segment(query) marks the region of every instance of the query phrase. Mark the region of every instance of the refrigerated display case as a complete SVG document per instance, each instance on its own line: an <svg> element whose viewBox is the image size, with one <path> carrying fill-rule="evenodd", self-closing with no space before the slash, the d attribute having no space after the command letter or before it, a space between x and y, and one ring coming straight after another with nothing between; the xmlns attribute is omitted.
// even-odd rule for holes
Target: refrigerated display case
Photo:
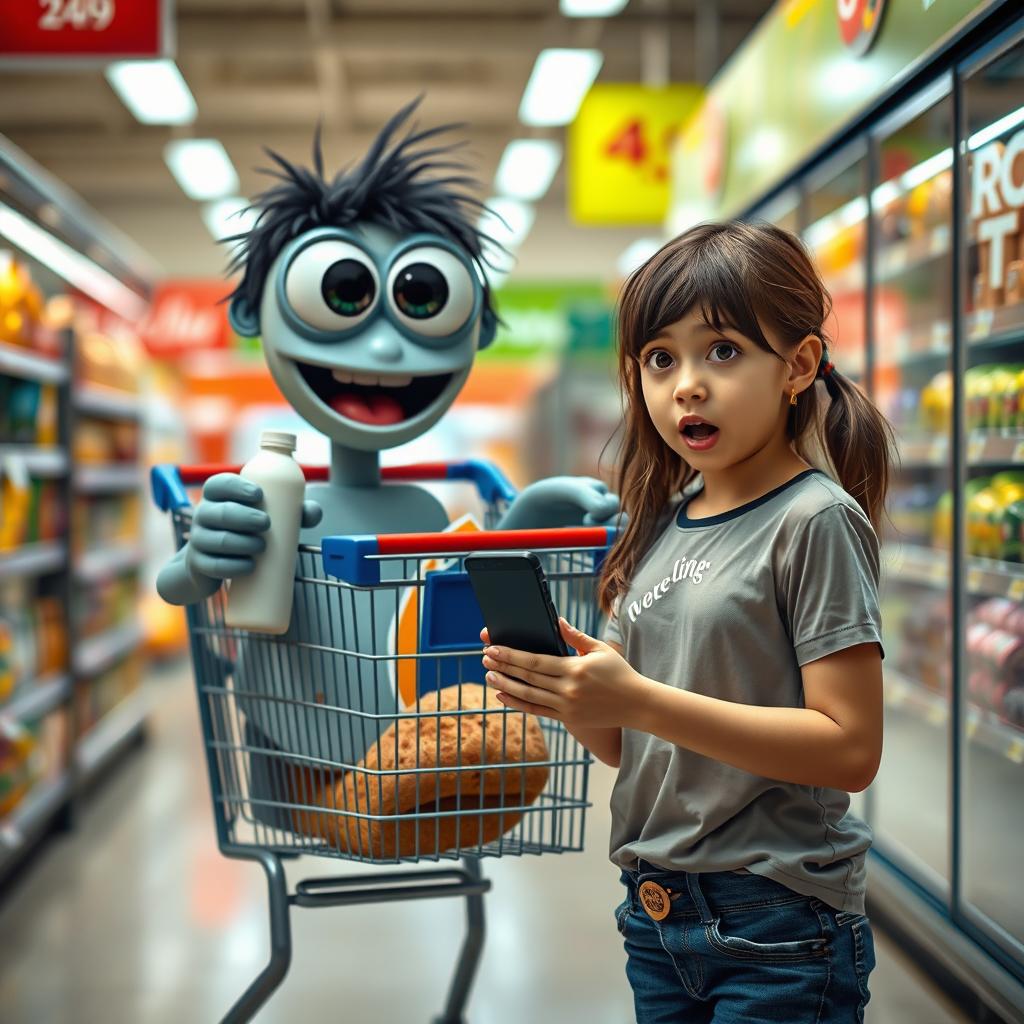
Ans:
<svg viewBox="0 0 1024 1024"><path fill-rule="evenodd" d="M964 667L961 726L960 803L961 808L959 905L966 919L1016 963L1024 957L1024 896L1016 873L1024 840L1024 810L1020 798L1024 777L1024 554L1021 544L1024 518L1024 281L1024 34L1018 34L998 44L962 69L964 274L961 282L966 365L963 429L966 440L966 516L967 588L964 623Z"/></svg>
<svg viewBox="0 0 1024 1024"><path fill-rule="evenodd" d="M870 249L872 369L869 393L897 432L900 461L891 483L881 544L883 575L880 597L887 652L884 756L871 794L870 821L901 865L926 880L933 890L947 897L950 873L950 697L952 689L953 633L951 516L954 481L951 408L952 390L952 85L948 75L880 123L873 132L875 174L870 199Z"/></svg>
<svg viewBox="0 0 1024 1024"><path fill-rule="evenodd" d="M869 871L869 908L981 1019L1024 1020L1024 894L1016 879L1024 838L1024 602L1024 17L1009 4L978 20L911 80L878 97L855 121L836 125L832 143L781 176L771 194L720 214L767 220L800 231L834 300L834 362L875 401L893 425L899 449L881 532L885 708L883 763L874 782L850 807L869 822L875 836Z"/></svg>

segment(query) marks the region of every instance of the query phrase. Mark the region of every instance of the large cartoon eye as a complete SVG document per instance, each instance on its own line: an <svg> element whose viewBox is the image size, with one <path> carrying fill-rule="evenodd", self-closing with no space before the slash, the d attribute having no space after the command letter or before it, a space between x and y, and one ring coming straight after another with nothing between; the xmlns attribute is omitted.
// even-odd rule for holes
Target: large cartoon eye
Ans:
<svg viewBox="0 0 1024 1024"><path fill-rule="evenodd" d="M299 253L290 265L285 282L285 293L290 306L301 319L312 327L326 331L347 330L361 323L373 309L379 290L378 274L368 255L353 244L340 240L328 240L310 245Z"/></svg>
<svg viewBox="0 0 1024 1024"><path fill-rule="evenodd" d="M389 275L388 292L392 305L400 320L416 333L431 337L447 337L465 325L473 309L475 296L473 281L464 264L450 252L437 247L421 247L402 254Z"/></svg>

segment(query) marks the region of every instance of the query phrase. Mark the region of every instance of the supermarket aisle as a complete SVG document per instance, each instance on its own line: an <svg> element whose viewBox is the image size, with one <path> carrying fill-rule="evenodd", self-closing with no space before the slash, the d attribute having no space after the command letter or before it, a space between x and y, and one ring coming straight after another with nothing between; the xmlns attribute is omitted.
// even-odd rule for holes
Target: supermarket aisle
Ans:
<svg viewBox="0 0 1024 1024"><path fill-rule="evenodd" d="M215 1022L266 957L265 897L258 869L222 859L215 848L187 665L181 664L150 679L159 696L147 748L121 764L98 794L77 835L55 839L0 905L0 998L5 1024ZM488 861L485 870L496 886L487 899L488 935L481 972L469 1007L473 1023L628 1024L632 1006L611 911L620 899L617 877L603 856L611 771L598 768L592 789L595 808L588 826L588 855ZM458 901L440 901L293 913L295 959L286 983L259 1018L261 1024L334 1019L425 1024L440 1007L462 933L464 911ZM964 1020L881 935L868 1024L950 1024ZM301 862L302 875L359 872L359 865Z"/></svg>

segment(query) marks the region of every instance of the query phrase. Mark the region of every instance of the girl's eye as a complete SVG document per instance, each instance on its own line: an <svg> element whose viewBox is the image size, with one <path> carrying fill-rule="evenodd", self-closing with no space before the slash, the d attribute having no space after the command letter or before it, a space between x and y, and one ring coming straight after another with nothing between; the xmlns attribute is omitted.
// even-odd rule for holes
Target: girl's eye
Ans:
<svg viewBox="0 0 1024 1024"><path fill-rule="evenodd" d="M663 350L658 350L656 349L649 353L645 360L645 364L648 365L654 364L654 369L667 369L667 364L655 364L654 362L659 356L663 356L667 357L670 364L671 360L670 354Z"/></svg>
<svg viewBox="0 0 1024 1024"><path fill-rule="evenodd" d="M739 353L739 349L733 344L729 342L720 342L713 347L712 351L717 353L724 349ZM731 358L727 358L718 361L731 361Z"/></svg>

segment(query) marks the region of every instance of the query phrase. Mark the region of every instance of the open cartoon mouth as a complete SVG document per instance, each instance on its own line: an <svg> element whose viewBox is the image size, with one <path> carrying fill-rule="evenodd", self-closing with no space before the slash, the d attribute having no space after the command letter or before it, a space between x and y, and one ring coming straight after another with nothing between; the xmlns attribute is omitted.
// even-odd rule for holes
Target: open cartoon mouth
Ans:
<svg viewBox="0 0 1024 1024"><path fill-rule="evenodd" d="M407 383L390 386L378 384L361 384L339 380L330 368L295 362L302 377L321 401L338 414L353 421L376 426L393 425L416 417L438 399L452 379L453 374L405 378Z"/></svg>

